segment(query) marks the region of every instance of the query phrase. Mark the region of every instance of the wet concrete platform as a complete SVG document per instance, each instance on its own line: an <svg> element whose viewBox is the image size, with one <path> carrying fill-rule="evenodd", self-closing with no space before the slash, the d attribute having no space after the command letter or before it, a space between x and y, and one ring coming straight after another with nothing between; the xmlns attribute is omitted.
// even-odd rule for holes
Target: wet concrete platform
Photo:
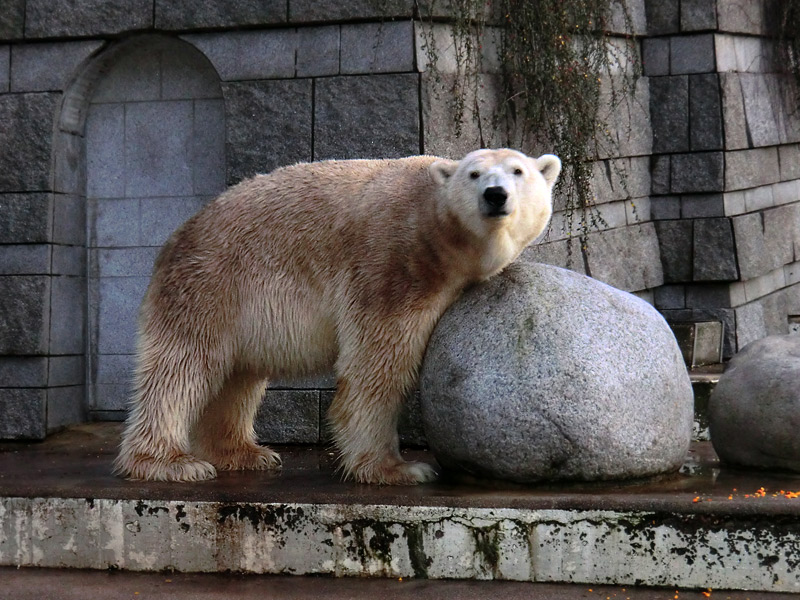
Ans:
<svg viewBox="0 0 800 600"><path fill-rule="evenodd" d="M495 482L449 479L414 487L379 487L342 482L336 474L332 453L316 447L281 447L284 467L279 473L257 472L222 473L215 481L188 484L128 482L110 475L120 431L119 424L99 423L77 426L38 443L0 443L0 565L136 570L220 571L426 578L484 579L738 589L800 592L800 475L742 471L721 467L708 442L695 442L680 473L644 481L524 486ZM428 451L407 451L408 457L436 464Z"/></svg>

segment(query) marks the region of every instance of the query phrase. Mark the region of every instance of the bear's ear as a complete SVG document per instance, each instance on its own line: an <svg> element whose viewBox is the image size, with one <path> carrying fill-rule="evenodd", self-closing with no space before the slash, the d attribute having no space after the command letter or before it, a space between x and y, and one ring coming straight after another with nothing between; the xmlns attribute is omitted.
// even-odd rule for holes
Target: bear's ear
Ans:
<svg viewBox="0 0 800 600"><path fill-rule="evenodd" d="M536 159L537 166L544 177L549 187L553 187L561 171L561 161L557 156L549 154L545 154Z"/></svg>
<svg viewBox="0 0 800 600"><path fill-rule="evenodd" d="M442 185L446 184L455 172L458 166L458 162L450 160L438 160L429 166L429 171L433 179L438 185Z"/></svg>

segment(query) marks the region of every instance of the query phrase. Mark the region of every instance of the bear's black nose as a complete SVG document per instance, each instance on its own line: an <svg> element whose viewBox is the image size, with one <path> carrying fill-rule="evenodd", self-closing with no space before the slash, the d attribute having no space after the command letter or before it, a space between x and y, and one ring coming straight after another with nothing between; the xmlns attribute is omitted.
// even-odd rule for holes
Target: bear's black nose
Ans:
<svg viewBox="0 0 800 600"><path fill-rule="evenodd" d="M500 186L493 186L485 189L483 196L489 207L493 209L499 209L503 207L507 199L508 195L505 189Z"/></svg>

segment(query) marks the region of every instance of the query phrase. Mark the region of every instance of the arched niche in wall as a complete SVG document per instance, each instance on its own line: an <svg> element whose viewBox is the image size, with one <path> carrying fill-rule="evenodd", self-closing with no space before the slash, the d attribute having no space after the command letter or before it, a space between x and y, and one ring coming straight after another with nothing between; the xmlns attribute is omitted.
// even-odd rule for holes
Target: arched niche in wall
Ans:
<svg viewBox="0 0 800 600"><path fill-rule="evenodd" d="M223 100L218 74L203 54L187 42L161 35L142 35L113 44L92 61L65 94L58 127L55 169L55 189L75 205L70 213L84 219L87 262L85 316L87 375L87 407L92 417L102 419L122 418L130 391L136 340L136 317L158 251L171 232L225 187L225 133Z"/></svg>

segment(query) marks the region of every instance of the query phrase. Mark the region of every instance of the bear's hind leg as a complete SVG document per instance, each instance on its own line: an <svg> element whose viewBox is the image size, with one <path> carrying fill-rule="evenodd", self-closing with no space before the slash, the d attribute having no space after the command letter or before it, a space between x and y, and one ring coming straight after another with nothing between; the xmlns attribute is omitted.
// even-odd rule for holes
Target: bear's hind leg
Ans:
<svg viewBox="0 0 800 600"><path fill-rule="evenodd" d="M236 372L229 377L225 384L206 407L192 434L192 446L195 454L211 463L219 470L257 470L278 469L281 464L280 455L267 447L258 445L253 425L254 419L264 394L267 384L264 379L246 372Z"/></svg>

